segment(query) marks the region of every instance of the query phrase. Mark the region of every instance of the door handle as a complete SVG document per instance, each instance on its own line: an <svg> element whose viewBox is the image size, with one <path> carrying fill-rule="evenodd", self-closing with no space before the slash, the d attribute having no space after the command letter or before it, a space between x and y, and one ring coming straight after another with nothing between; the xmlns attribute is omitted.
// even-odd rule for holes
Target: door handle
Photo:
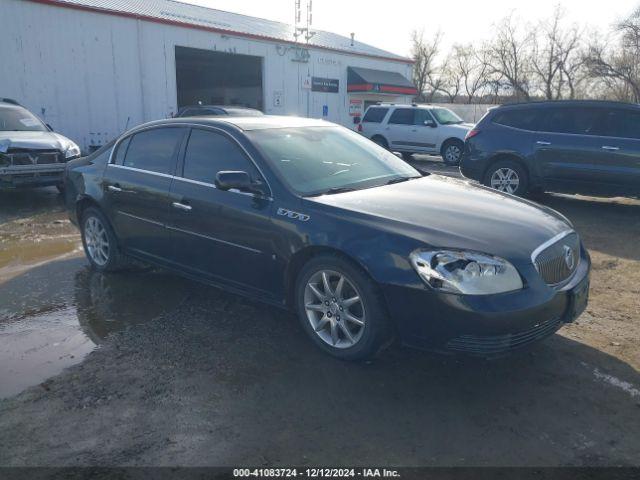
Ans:
<svg viewBox="0 0 640 480"><path fill-rule="evenodd" d="M540 140L536 142L537 145L546 146L547 146L551 145L551 142L545 141L540 141Z"/></svg>
<svg viewBox="0 0 640 480"><path fill-rule="evenodd" d="M611 146L602 146L602 149L609 151L617 151L621 149L619 147Z"/></svg>
<svg viewBox="0 0 640 480"><path fill-rule="evenodd" d="M108 188L109 191L118 193L123 191L122 188L119 187L114 185L109 185Z"/></svg>
<svg viewBox="0 0 640 480"><path fill-rule="evenodd" d="M193 208L189 205L184 204L179 202L173 202L172 205L175 208L185 211L191 211L192 209Z"/></svg>

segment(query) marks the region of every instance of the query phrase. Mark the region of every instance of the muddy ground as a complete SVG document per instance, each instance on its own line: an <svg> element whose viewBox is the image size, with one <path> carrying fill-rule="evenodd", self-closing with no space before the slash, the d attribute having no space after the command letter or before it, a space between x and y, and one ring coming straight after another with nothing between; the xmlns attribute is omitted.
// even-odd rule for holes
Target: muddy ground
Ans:
<svg viewBox="0 0 640 480"><path fill-rule="evenodd" d="M640 465L640 201L545 194L537 199L569 216L592 254L593 268L590 305L579 320L530 350L505 359L488 361L437 356L394 346L376 361L366 364L346 364L323 355L312 346L291 315L160 271L142 268L125 274L103 275L90 271L79 249L79 237L66 218L55 189L29 191L0 193L0 398L0 465L382 465ZM456 175L440 163L421 159L420 168Z"/></svg>

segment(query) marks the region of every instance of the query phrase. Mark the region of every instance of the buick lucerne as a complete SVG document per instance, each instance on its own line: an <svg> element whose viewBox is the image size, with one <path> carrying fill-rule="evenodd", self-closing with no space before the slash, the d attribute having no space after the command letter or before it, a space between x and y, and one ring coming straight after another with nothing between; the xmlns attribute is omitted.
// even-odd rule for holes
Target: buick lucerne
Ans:
<svg viewBox="0 0 640 480"><path fill-rule="evenodd" d="M288 117L261 116L170 119L149 123L131 130L89 156L69 162L66 172L66 201L72 221L79 226L86 255L93 268L103 271L117 270L131 257L237 293L293 310L314 344L338 358L354 360L370 357L397 337L405 344L426 349L484 355L502 354L549 336L582 313L588 297L590 258L572 224L557 212L520 198L463 181L434 175L424 176L399 158L355 132L323 121Z"/></svg>

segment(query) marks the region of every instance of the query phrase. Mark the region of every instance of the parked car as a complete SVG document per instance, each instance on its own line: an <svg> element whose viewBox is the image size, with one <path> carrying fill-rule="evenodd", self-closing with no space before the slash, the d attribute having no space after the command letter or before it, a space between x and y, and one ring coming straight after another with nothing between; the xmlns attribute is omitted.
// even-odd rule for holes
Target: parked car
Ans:
<svg viewBox="0 0 640 480"><path fill-rule="evenodd" d="M53 132L51 128L30 112L12 99L0 98L0 187L5 188L46 186L55 185L62 189L63 179L63 174L67 161L80 156L80 147L64 136Z"/></svg>
<svg viewBox="0 0 640 480"><path fill-rule="evenodd" d="M259 110L245 107L235 106L207 105L193 105L180 108L175 116L176 117L188 117L211 116L227 115L232 116L261 116L264 114Z"/></svg>
<svg viewBox="0 0 640 480"><path fill-rule="evenodd" d="M368 107L362 120L358 127L359 132L379 145L390 150L400 152L405 159L410 159L413 154L417 153L441 155L445 163L449 165L458 165L463 151L465 135L471 130L473 125L467 124L457 115L449 109L434 106L413 104L408 105L380 104Z"/></svg>
<svg viewBox="0 0 640 480"><path fill-rule="evenodd" d="M396 331L404 343L421 348L493 355L542 339L581 314L587 302L590 259L576 232L562 215L533 203L460 180L432 175L424 177L401 159L350 130L321 120L266 116L253 118L225 117L155 121L133 129L91 155L68 164L66 202L71 219L80 229L85 252L92 267L101 271L117 270L129 256L244 295L295 311L311 340L326 352L342 359L367 359L390 342Z"/></svg>
<svg viewBox="0 0 640 480"><path fill-rule="evenodd" d="M524 195L530 191L547 191L601 195L640 195L640 105L600 101L561 101L508 105L491 109L468 135L460 169L464 176L479 181L492 188L515 195Z"/></svg>

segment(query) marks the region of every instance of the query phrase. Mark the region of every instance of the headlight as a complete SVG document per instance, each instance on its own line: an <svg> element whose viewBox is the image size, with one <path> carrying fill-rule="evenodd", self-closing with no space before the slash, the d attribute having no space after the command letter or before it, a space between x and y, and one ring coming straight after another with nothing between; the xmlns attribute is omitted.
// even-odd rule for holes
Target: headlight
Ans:
<svg viewBox="0 0 640 480"><path fill-rule="evenodd" d="M480 253L449 250L432 251L416 250L410 256L412 265L423 280L434 289L445 292L469 295L487 295L523 289L522 279L513 265L504 259Z"/></svg>
<svg viewBox="0 0 640 480"><path fill-rule="evenodd" d="M65 153L65 157L67 160L70 159L75 158L80 156L80 148L75 144L71 144L68 148Z"/></svg>

